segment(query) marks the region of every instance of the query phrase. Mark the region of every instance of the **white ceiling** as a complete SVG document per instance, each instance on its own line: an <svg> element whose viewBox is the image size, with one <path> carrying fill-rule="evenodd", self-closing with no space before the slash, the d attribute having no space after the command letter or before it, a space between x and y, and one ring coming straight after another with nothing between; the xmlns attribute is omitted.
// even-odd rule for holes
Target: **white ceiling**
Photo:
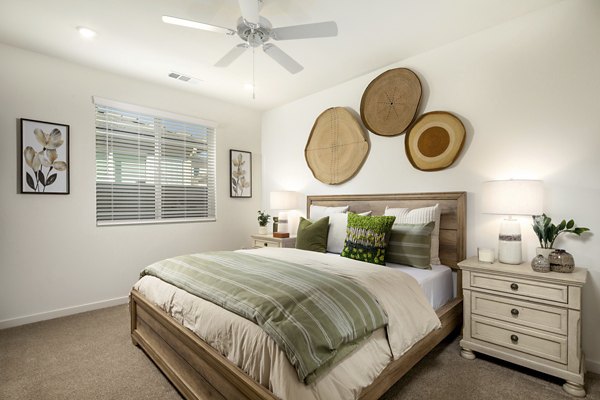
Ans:
<svg viewBox="0 0 600 400"><path fill-rule="evenodd" d="M161 15L169 15L234 29L240 13L237 0L0 0L0 42L56 57L84 65L212 97L258 109L269 109L442 45L560 1L558 0L265 0L260 14L277 27L335 20L340 34L336 37L276 42L279 47L304 66L304 70L295 75L290 74L259 49L255 53L256 99L252 100L252 93L243 86L253 81L252 51L247 51L227 68L217 68L212 65L241 40L237 37L163 24ZM193 84L181 82L167 77L171 70L198 78L199 82ZM83 40L76 30L76 26L84 26L97 30L98 36L92 40Z"/></svg>

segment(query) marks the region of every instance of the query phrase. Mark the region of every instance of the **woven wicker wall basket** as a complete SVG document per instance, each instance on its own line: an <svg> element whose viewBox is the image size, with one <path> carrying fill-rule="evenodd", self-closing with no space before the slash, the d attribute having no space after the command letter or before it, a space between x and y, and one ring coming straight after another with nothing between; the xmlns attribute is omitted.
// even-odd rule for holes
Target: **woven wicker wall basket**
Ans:
<svg viewBox="0 0 600 400"><path fill-rule="evenodd" d="M314 124L305 148L305 158L308 166L317 180L327 184L340 184L350 179L359 171L367 156L370 147L367 134L355 116L349 111L342 107L334 107L326 110L318 116Z"/></svg>
<svg viewBox="0 0 600 400"><path fill-rule="evenodd" d="M364 91L361 101L360 112L363 123L373 133L384 136L396 136L402 134L409 126L414 119L416 115L422 93L421 83L416 74L407 68L396 68L382 73L372 81Z"/></svg>
<svg viewBox="0 0 600 400"><path fill-rule="evenodd" d="M435 171L444 169L450 166L457 158L464 144L466 132L463 124L458 118L449 112L439 111L434 111L422 115L411 127L405 137L405 149L408 159L415 168L425 171Z"/></svg>

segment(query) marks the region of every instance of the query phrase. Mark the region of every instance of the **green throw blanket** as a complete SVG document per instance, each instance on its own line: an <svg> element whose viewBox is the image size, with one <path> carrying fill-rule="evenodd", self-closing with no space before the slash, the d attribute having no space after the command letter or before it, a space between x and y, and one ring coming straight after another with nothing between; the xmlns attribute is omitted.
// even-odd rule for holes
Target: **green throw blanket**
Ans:
<svg viewBox="0 0 600 400"><path fill-rule="evenodd" d="M144 269L140 275L152 275L250 320L259 325L281 348L297 371L299 378L307 383L314 381L319 374L348 353L375 330L387 324L387 316L374 297L362 287L348 279L305 266L259 256L234 252L213 252L181 256L161 261Z"/></svg>

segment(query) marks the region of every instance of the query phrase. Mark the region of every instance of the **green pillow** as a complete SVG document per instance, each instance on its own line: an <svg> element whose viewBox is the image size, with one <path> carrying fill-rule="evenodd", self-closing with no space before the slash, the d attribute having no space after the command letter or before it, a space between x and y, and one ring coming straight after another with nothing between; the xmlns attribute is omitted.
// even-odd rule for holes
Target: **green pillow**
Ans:
<svg viewBox="0 0 600 400"><path fill-rule="evenodd" d="M386 261L393 263L405 265L423 269L432 269L430 264L431 240L432 233L436 223L432 220L431 222L422 224L395 224L392 226L391 235L388 243Z"/></svg>
<svg viewBox="0 0 600 400"><path fill-rule="evenodd" d="M388 237L396 216L363 216L352 213L348 213L348 218L347 233L344 248L342 251L341 256L362 261L381 265L385 265L385 255Z"/></svg>
<svg viewBox="0 0 600 400"><path fill-rule="evenodd" d="M300 221L297 232L296 243L296 248L299 249L326 253L329 224L329 217L327 216L313 222L300 216Z"/></svg>

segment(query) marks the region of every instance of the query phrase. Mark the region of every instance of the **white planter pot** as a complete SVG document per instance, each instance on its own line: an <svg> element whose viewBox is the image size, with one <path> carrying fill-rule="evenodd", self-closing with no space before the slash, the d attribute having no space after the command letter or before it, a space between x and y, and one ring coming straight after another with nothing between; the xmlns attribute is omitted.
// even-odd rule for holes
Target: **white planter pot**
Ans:
<svg viewBox="0 0 600 400"><path fill-rule="evenodd" d="M555 250L554 248L545 248L537 247L536 250L536 255L541 255L546 259L548 259L549 254Z"/></svg>
<svg viewBox="0 0 600 400"><path fill-rule="evenodd" d="M263 235L268 233L268 229L267 226L259 226L258 232L259 234L263 234Z"/></svg>

